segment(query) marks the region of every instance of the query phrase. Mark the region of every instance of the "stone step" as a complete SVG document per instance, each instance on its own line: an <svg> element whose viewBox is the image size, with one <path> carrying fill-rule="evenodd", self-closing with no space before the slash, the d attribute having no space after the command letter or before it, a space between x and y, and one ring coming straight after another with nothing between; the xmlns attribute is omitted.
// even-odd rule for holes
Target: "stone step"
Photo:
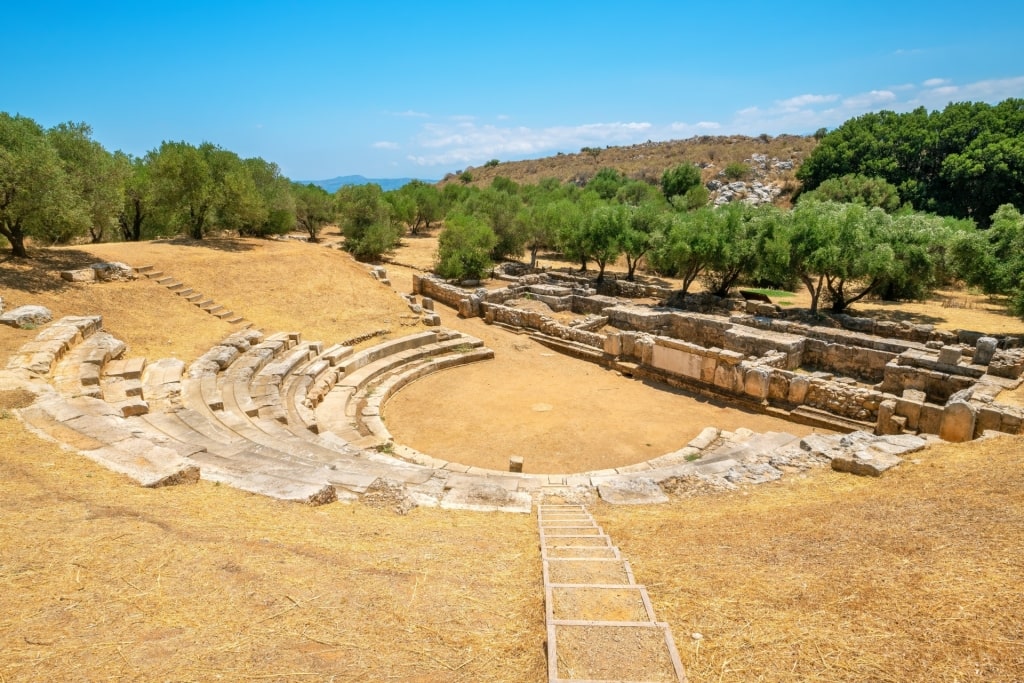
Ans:
<svg viewBox="0 0 1024 683"><path fill-rule="evenodd" d="M153 278L156 283L165 286L167 286L176 282L175 278L169 276L163 275L160 277L155 277Z"/></svg>
<svg viewBox="0 0 1024 683"><path fill-rule="evenodd" d="M191 303L195 303L202 300L204 296L202 293L194 292L189 294L183 295L185 299Z"/></svg>
<svg viewBox="0 0 1024 683"><path fill-rule="evenodd" d="M225 309L225 310L216 311L212 310L208 311L209 312L216 317L221 319L225 319L234 316L233 312Z"/></svg>
<svg viewBox="0 0 1024 683"><path fill-rule="evenodd" d="M145 273L144 274L147 279L157 280L157 279L165 277L165 274L161 271L157 270L153 270Z"/></svg>
<svg viewBox="0 0 1024 683"><path fill-rule="evenodd" d="M176 295L186 298L194 293L194 290L190 288L185 288L175 291Z"/></svg>
<svg viewBox="0 0 1024 683"><path fill-rule="evenodd" d="M166 288L171 291L176 293L182 291L186 289L186 285L178 281L175 281L171 283L165 284Z"/></svg>

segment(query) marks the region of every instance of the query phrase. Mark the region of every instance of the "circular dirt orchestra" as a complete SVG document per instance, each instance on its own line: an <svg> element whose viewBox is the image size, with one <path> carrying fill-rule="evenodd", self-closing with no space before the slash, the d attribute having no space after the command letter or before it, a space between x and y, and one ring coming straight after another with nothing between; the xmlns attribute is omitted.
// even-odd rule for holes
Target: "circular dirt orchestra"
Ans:
<svg viewBox="0 0 1024 683"><path fill-rule="evenodd" d="M452 311L436 307L444 325L478 337L495 352L495 359L433 374L414 382L393 395L384 407L384 420L395 441L437 458L494 470L508 470L510 456L522 456L526 473L576 473L636 464L681 448L705 427L712 426L725 430L782 431L800 436L812 432L811 428L762 414L739 410L723 402L693 396L666 386L631 379L596 365L559 354L525 336L487 325L481 319L459 319Z"/></svg>

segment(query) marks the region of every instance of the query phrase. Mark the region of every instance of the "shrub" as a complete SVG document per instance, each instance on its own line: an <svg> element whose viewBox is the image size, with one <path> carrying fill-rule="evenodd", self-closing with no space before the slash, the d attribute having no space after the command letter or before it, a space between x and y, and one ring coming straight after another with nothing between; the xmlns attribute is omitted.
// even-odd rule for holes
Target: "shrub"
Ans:
<svg viewBox="0 0 1024 683"><path fill-rule="evenodd" d="M484 165L485 168L492 168L498 166L501 162L497 159L492 159L487 162Z"/></svg>
<svg viewBox="0 0 1024 683"><path fill-rule="evenodd" d="M488 255L497 243L497 236L483 220L475 216L463 214L456 214L447 219L445 228L440 235L435 270L441 277L452 279L480 279L488 273L493 265Z"/></svg>
<svg viewBox="0 0 1024 683"><path fill-rule="evenodd" d="M745 178L749 172L749 168L741 162L732 162L727 164L723 172L727 179L735 181Z"/></svg>

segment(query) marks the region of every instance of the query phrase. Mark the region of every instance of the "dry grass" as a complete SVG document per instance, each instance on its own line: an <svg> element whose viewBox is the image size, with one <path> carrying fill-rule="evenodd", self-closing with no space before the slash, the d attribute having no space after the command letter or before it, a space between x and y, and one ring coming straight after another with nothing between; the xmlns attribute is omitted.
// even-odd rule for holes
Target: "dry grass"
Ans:
<svg viewBox="0 0 1024 683"><path fill-rule="evenodd" d="M1024 618L1021 614L1021 586L1024 579L1024 470L1020 468L1021 437L1005 438L933 449L922 454L920 463L904 465L880 480L839 476L827 471L727 495L644 509L594 507L595 516L631 561L638 581L648 584L656 613L673 625L684 663L692 681L1024 681Z"/></svg>
<svg viewBox="0 0 1024 683"><path fill-rule="evenodd" d="M763 178L781 184L787 191L779 203L786 206L792 192L800 186L794 172L813 150L817 143L813 137L787 135L759 138L736 135L732 136L701 136L683 140L643 143L638 145L610 147L531 160L500 163L496 166L471 168L472 186L488 187L495 177L502 176L521 184L535 184L546 178L555 178L561 182L586 181L604 167L614 168L631 178L657 183L665 170L682 163L697 163L710 164L703 172L703 181L712 179L730 163L743 162L756 154L765 154L769 158L795 161L794 171L779 171L769 168ZM454 174L440 183L460 182ZM756 179L753 174L745 180Z"/></svg>
<svg viewBox="0 0 1024 683"><path fill-rule="evenodd" d="M338 504L317 508L285 504L206 483L148 491L26 432L11 415L28 397L7 391L0 404L0 680L251 680L542 681L545 675L542 591L535 519L519 516L415 510L406 517L363 506ZM732 494L689 497L658 507L594 507L595 514L650 589L657 615L671 624L691 681L1024 681L1024 621L1020 614L1024 559L1024 471L1020 468L1021 437L939 448L875 481L822 472ZM259 242L245 249L166 245L106 245L93 252L133 264L152 263L223 300L238 296L242 313L269 329L300 329L308 339L331 341L374 329L403 311L401 302L342 253L302 244ZM150 284L69 285L54 279L57 266L95 259L83 249L50 251L36 264L0 262L0 294L8 304L46 303L59 315L97 312L138 355L192 358L231 329ZM0 327L0 352L9 353L36 333ZM328 323L308 318L305 303L351 317Z"/></svg>
<svg viewBox="0 0 1024 683"><path fill-rule="evenodd" d="M0 594L0 681L79 680L539 681L544 674L542 592L534 522L530 517L418 510L406 517L356 504L312 508L273 501L209 483L152 490L139 488L82 458L26 434L15 419L0 419Z"/></svg>

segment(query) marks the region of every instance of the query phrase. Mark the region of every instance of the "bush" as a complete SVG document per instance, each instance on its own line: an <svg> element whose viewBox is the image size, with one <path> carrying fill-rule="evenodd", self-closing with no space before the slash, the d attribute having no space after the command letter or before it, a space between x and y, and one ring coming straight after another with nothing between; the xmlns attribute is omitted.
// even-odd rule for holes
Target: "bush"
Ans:
<svg viewBox="0 0 1024 683"><path fill-rule="evenodd" d="M749 168L741 162L732 162L727 164L723 172L727 179L735 181L745 178L749 172Z"/></svg>
<svg viewBox="0 0 1024 683"><path fill-rule="evenodd" d="M435 270L439 276L450 279L481 279L493 268L489 255L497 243L497 236L483 220L475 216L463 214L456 214L447 219L445 228L440 235Z"/></svg>
<svg viewBox="0 0 1024 683"><path fill-rule="evenodd" d="M497 159L492 159L487 162L484 165L485 168L492 168L498 166L501 162Z"/></svg>
<svg viewBox="0 0 1024 683"><path fill-rule="evenodd" d="M355 256L359 261L377 261L386 253L393 250L399 244L403 229L389 221L375 223L364 227L348 226L344 229L345 241L344 248Z"/></svg>

